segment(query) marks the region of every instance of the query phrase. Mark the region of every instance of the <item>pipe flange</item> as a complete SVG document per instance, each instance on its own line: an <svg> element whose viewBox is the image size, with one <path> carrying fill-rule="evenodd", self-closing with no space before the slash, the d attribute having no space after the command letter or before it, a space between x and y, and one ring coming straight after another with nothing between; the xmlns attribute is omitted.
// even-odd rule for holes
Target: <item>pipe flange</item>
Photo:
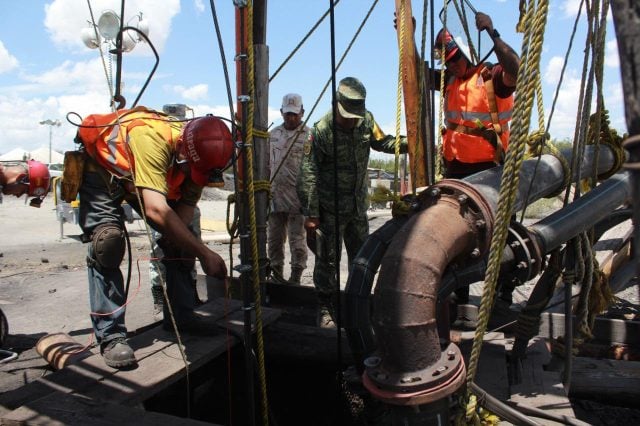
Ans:
<svg viewBox="0 0 640 426"><path fill-rule="evenodd" d="M446 349L442 352L439 360L425 369L413 372L393 373L385 371L383 364L379 358L373 357L365 362L366 370L363 374L363 382L368 391L376 398L387 403L397 405L419 405L439 400L452 394L460 388L464 382L466 373L464 360L458 347L451 342Z"/></svg>
<svg viewBox="0 0 640 426"><path fill-rule="evenodd" d="M488 252L493 232L494 219L491 207L483 195L472 185L463 180L451 179L444 179L419 194L418 198L425 209L436 203L441 198L449 198L453 202L459 205L459 212L469 224L477 238L476 247L470 254L472 258L476 259L483 256Z"/></svg>
<svg viewBox="0 0 640 426"><path fill-rule="evenodd" d="M543 259L540 248L525 226L518 222L513 221L510 225L506 241L507 246L510 248L514 257L515 267L504 275L507 280L519 282L521 284L531 279L539 274L543 267Z"/></svg>

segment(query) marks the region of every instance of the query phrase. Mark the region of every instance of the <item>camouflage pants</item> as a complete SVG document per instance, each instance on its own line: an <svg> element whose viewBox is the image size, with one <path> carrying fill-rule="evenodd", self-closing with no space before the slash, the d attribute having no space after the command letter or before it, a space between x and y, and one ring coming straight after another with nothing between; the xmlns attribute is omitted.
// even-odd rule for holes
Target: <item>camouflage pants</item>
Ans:
<svg viewBox="0 0 640 426"><path fill-rule="evenodd" d="M283 266L285 257L284 246L288 237L291 256L291 267L296 268L305 269L307 265L307 261L308 253L306 243L306 234L304 228L304 216L301 214L296 214L284 212L273 212L269 214L268 223L268 255L272 267Z"/></svg>
<svg viewBox="0 0 640 426"><path fill-rule="evenodd" d="M317 292L320 305L333 306L331 302L337 290L335 268L336 262L340 262L341 252L336 257L335 248L335 237L337 233L341 248L343 240L346 250L350 269L353 260L368 236L369 231L368 220L365 213L361 215L353 214L339 216L339 233L335 230L335 215L322 211L320 221L320 227L324 241L320 243L320 249L316 256L313 278Z"/></svg>

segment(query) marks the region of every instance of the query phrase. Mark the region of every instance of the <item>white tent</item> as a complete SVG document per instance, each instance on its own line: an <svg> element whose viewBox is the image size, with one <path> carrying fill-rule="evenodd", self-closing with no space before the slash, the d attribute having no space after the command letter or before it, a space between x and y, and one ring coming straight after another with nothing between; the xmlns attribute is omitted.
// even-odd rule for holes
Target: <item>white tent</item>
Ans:
<svg viewBox="0 0 640 426"><path fill-rule="evenodd" d="M32 151L28 151L21 148L16 148L0 156L0 161L22 161L25 159L33 159L41 162L47 164L49 163L49 147L42 146ZM62 164L64 160L64 155L52 150L51 153L51 164Z"/></svg>
<svg viewBox="0 0 640 426"><path fill-rule="evenodd" d="M51 162L49 160L49 147L42 146L30 152L30 158L41 162L47 164L52 163L50 164L62 164L64 161L64 155L53 150L51 152Z"/></svg>
<svg viewBox="0 0 640 426"><path fill-rule="evenodd" d="M19 147L18 147L0 156L0 161L21 161L26 158L25 155L29 154L23 149Z"/></svg>

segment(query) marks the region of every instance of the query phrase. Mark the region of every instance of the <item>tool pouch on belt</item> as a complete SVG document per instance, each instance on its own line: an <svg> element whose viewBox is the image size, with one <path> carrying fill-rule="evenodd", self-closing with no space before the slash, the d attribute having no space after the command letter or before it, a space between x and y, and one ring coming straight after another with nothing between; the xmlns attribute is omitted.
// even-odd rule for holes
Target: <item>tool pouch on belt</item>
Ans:
<svg viewBox="0 0 640 426"><path fill-rule="evenodd" d="M85 154L80 151L65 151L63 173L61 181L61 192L60 196L62 200L69 203L76 200L79 189L81 185L85 161Z"/></svg>

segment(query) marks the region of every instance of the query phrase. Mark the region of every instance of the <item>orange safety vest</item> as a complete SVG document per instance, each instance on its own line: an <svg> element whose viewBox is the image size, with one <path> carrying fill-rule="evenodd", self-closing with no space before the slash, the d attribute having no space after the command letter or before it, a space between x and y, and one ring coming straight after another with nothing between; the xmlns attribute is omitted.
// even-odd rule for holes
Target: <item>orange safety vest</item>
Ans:
<svg viewBox="0 0 640 426"><path fill-rule="evenodd" d="M135 159L129 149L129 132L134 128L140 126L149 126L156 132L170 145L175 148L180 135L180 130L174 125L168 123L165 117L156 112L141 106L128 110L119 110L113 113L105 114L93 114L86 117L83 121L78 133L88 155L94 159L103 167L112 174L118 177L131 177L131 172L135 167ZM169 189L168 199L178 199L180 194L179 187L185 179L184 174L177 168L171 167L167 174L167 182Z"/></svg>
<svg viewBox="0 0 640 426"><path fill-rule="evenodd" d="M463 132L453 129L458 126L477 131L494 128L486 85L481 75L484 67L478 67L474 74L467 80L452 77L447 84L444 108L448 128L445 132L443 139L443 154L446 160L451 161L455 159L465 163L476 163L494 161L495 149L488 140L472 131ZM498 122L502 128L498 135L504 151L508 148L509 134L508 123L511 119L513 106L513 94L506 98L501 98L492 94L496 101Z"/></svg>

